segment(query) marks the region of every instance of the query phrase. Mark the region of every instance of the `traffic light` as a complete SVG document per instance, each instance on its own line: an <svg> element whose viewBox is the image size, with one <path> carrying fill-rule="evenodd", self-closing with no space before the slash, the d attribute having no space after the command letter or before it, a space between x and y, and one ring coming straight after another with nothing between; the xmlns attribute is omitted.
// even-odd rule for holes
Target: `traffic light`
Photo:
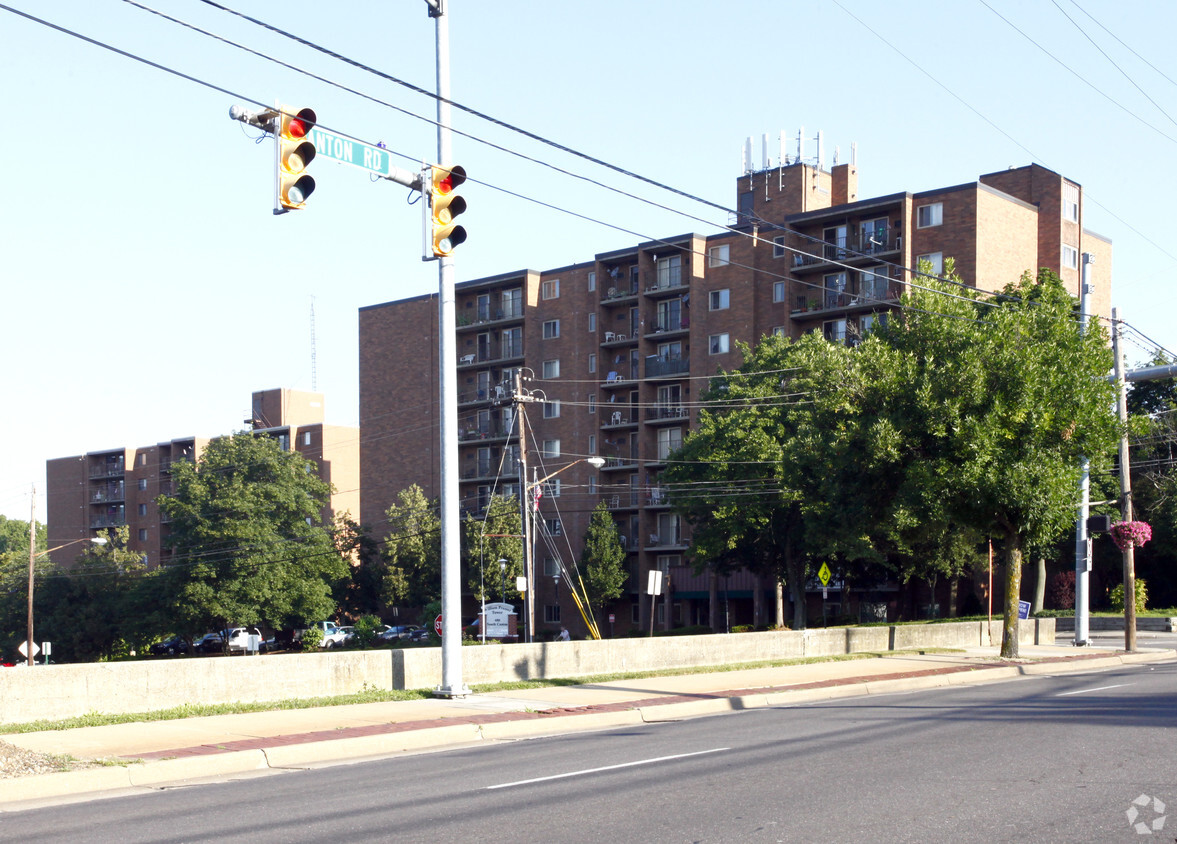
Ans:
<svg viewBox="0 0 1177 844"><path fill-rule="evenodd" d="M466 210L467 204L463 197L457 195L453 192L466 181L465 168L456 165L451 167L434 166L430 168L429 218L427 222L430 238L429 247L434 257L448 256L455 247L463 243L467 238L466 230L460 225L454 224L454 219Z"/></svg>
<svg viewBox="0 0 1177 844"><path fill-rule="evenodd" d="M311 108L305 108L296 112L284 106L278 115L276 178L276 192L274 214L301 209L315 188L315 181L313 177L305 173L305 169L316 156L316 148L309 135L316 124L316 114Z"/></svg>

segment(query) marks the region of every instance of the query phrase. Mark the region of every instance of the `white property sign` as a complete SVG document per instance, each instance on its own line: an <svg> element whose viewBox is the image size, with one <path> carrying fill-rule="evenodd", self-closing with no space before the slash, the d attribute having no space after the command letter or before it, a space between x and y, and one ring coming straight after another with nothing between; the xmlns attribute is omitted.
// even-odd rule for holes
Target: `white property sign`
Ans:
<svg viewBox="0 0 1177 844"><path fill-rule="evenodd" d="M510 635L510 617L516 614L514 605L507 603L491 603L484 606L484 615L486 627L485 634L487 638L503 638Z"/></svg>

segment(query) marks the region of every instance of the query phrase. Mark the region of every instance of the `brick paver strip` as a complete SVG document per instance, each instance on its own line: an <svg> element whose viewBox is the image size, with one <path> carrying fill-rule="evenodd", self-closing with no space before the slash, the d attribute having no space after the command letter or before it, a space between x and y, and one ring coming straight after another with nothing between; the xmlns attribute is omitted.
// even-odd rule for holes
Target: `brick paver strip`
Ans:
<svg viewBox="0 0 1177 844"><path fill-rule="evenodd" d="M1006 667L1012 663L987 661L971 664L892 673L868 678L858 677L841 678L789 685L689 694L670 695L613 703L551 709L535 712L508 712L468 715L403 722L397 722L240 740L182 748L146 752L123 757L127 759L154 760L199 756L339 739L380 735L460 724L484 724L617 711L701 700L730 698L787 691L819 689L872 682L958 673L988 668ZM1038 664L1106 657L1109 653L1093 653L1062 657L1051 657L1032 661Z"/></svg>

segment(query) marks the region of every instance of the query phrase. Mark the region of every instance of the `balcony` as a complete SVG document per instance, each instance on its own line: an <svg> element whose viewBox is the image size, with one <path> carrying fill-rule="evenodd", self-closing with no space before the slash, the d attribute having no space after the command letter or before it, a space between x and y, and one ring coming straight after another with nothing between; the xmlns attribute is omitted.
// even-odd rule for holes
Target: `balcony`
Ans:
<svg viewBox="0 0 1177 844"><path fill-rule="evenodd" d="M627 287L620 284L616 286L607 287L601 300L601 305L610 306L628 303L636 301L638 293L636 284L631 287Z"/></svg>
<svg viewBox="0 0 1177 844"><path fill-rule="evenodd" d="M630 491L612 495L607 495L603 498L609 511L634 510L640 506L639 497L636 491Z"/></svg>
<svg viewBox="0 0 1177 844"><path fill-rule="evenodd" d="M462 427L459 432L459 442L464 443L476 441L491 441L508 437L512 431L504 428L501 424L492 422L478 425L470 425Z"/></svg>
<svg viewBox="0 0 1177 844"><path fill-rule="evenodd" d="M656 339L666 335L689 331L689 316L685 315L651 317L647 322L651 329L645 333L646 339Z"/></svg>
<svg viewBox="0 0 1177 844"><path fill-rule="evenodd" d="M122 482L115 484L108 484L95 488L91 492L90 499L91 503L121 502L125 501L125 488Z"/></svg>
<svg viewBox="0 0 1177 844"><path fill-rule="evenodd" d="M688 421L690 416L690 410L680 405L661 405L646 409L645 423L650 424L666 423Z"/></svg>
<svg viewBox="0 0 1177 844"><path fill-rule="evenodd" d="M791 315L796 319L804 319L810 316L827 317L832 312L875 309L897 303L901 297L905 286L902 282L883 279L876 277L872 283L852 282L846 290L824 290L816 289L796 297L795 307Z"/></svg>
<svg viewBox="0 0 1177 844"><path fill-rule="evenodd" d="M632 387L635 383L637 378L635 373L630 373L627 378L626 372L613 370L607 373L607 377L601 384L602 388L610 389L624 387Z"/></svg>
<svg viewBox="0 0 1177 844"><path fill-rule="evenodd" d="M601 467L600 471L610 471L627 469L632 470L638 467L638 461L636 456L630 457L609 457L605 459L605 464Z"/></svg>
<svg viewBox="0 0 1177 844"><path fill-rule="evenodd" d="M116 461L111 461L96 465L90 467L89 475L90 479L123 476L125 473L125 462L121 459Z"/></svg>
<svg viewBox="0 0 1177 844"><path fill-rule="evenodd" d="M646 357L646 378L677 376L689 373L689 358L679 354L669 355L651 355Z"/></svg>
<svg viewBox="0 0 1177 844"><path fill-rule="evenodd" d="M458 319L457 331L461 332L498 323L521 320L524 315L524 308L522 300L507 302L494 308L488 305L477 306L474 316L460 315Z"/></svg>
<svg viewBox="0 0 1177 844"><path fill-rule="evenodd" d="M493 363L501 363L523 358L523 343L506 343L498 350L484 349L480 350L476 353L469 353L458 357L458 368L463 369Z"/></svg>
<svg viewBox="0 0 1177 844"><path fill-rule="evenodd" d="M812 243L793 254L793 272L802 272L840 263L854 263L866 260L877 260L882 256L897 252L902 249L902 236L888 229L880 229L872 234L859 238L851 238L833 243Z"/></svg>
<svg viewBox="0 0 1177 844"><path fill-rule="evenodd" d="M603 334L602 346L612 347L630 345L636 343L639 338L636 331L628 333L609 331L605 331Z"/></svg>
<svg viewBox="0 0 1177 844"><path fill-rule="evenodd" d="M646 508L657 508L664 509L669 507L669 503L667 497L665 489L660 487L652 487L649 491L645 504Z"/></svg>
<svg viewBox="0 0 1177 844"><path fill-rule="evenodd" d="M659 278L656 283L645 288L644 295L648 298L657 299L681 294L689 289L689 285L685 282L682 272L676 272Z"/></svg>
<svg viewBox="0 0 1177 844"><path fill-rule="evenodd" d="M606 406L605 412L607 414L601 424L602 429L615 429L632 427L637 424L637 416L635 412L629 409L611 410Z"/></svg>

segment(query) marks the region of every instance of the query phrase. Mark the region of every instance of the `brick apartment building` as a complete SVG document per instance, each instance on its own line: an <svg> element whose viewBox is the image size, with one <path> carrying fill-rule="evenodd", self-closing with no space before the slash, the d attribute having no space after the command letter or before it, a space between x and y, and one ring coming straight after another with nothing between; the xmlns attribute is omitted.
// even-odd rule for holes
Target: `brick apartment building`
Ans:
<svg viewBox="0 0 1177 844"><path fill-rule="evenodd" d="M178 461L196 461L210 438L182 437L143 447L121 447L47 461L48 534L55 545L96 536L99 530L126 525L129 529L129 550L144 555L150 568L166 562L168 552L162 543L169 529L155 501L171 491L171 466ZM243 421L253 432L277 438L285 451L292 448L317 464L319 477L335 485L336 491L323 515L329 521L337 512L359 513L359 433L356 428L324 425L324 398L321 394L282 389L253 392L251 418ZM79 545L53 554L54 564L68 566L77 557Z"/></svg>
<svg viewBox="0 0 1177 844"><path fill-rule="evenodd" d="M689 532L669 507L658 478L667 458L691 428L693 407L711 374L741 365L735 343L781 332L793 337L817 329L833 342L851 342L896 304L922 259L938 272L950 257L964 282L991 291L1043 266L1056 271L1077 295L1082 252L1094 255L1092 313L1110 315L1111 243L1082 227L1082 188L1037 164L985 175L975 181L933 190L859 199L857 165L835 165L828 171L808 163L789 163L738 178L736 226L719 235L686 234L597 255L588 261L544 271L524 270L458 284L456 305L462 510L478 514L491 493L518 495L518 437L513 407L503 403L516 370L525 373L524 391L545 401L527 406L529 454L541 456L540 477L588 455L607 459L599 471L582 462L569 468L540 500L541 517L566 559L577 560L590 512L603 499L627 542L631 574L627 595L617 602L615 632L649 628L651 607L644 590L651 568L669 573L670 594L656 603L655 620L661 626L710 623L713 606L733 624L752 622L754 610L767 611L775 586L739 573L719 582L684 565ZM436 294L368 306L360 310L361 519L379 540L396 493L415 482L431 497L439 495L437 315ZM536 556L537 636L582 627L570 599L558 592L554 551L540 543Z"/></svg>

